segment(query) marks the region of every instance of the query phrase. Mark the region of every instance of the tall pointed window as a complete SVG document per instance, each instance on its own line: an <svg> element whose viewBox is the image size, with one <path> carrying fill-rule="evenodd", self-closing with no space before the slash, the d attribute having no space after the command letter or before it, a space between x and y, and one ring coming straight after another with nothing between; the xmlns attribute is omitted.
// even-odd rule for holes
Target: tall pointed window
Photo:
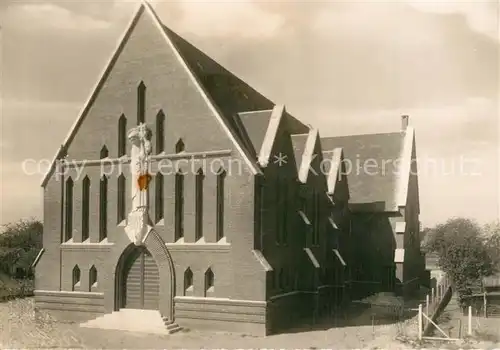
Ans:
<svg viewBox="0 0 500 350"><path fill-rule="evenodd" d="M108 184L108 178L104 175L100 181L100 189L99 212L99 241L104 240L107 236L107 206Z"/></svg>
<svg viewBox="0 0 500 350"><path fill-rule="evenodd" d="M126 179L122 172L119 176L117 182L117 222L118 224L125 220L126 216L126 204L125 200L126 196Z"/></svg>
<svg viewBox="0 0 500 350"><path fill-rule="evenodd" d="M217 177L217 194L216 203L217 209L216 226L217 242L224 237L224 185L226 174L225 170L221 168L218 172Z"/></svg>
<svg viewBox="0 0 500 350"><path fill-rule="evenodd" d="M159 172L158 171L155 177L155 222L158 223L164 216L164 175Z"/></svg>
<svg viewBox="0 0 500 350"><path fill-rule="evenodd" d="M123 157L126 153L126 141L127 143L126 135L127 121L126 117L122 114L119 119L118 128L118 157Z"/></svg>
<svg viewBox="0 0 500 350"><path fill-rule="evenodd" d="M73 181L70 176L66 181L65 215L65 241L72 239L73 235L73 189L74 185Z"/></svg>
<svg viewBox="0 0 500 350"><path fill-rule="evenodd" d="M274 220L275 220L276 230L276 244L280 244L282 240L282 217L283 205L282 200L283 202L282 195L282 186L281 184L282 180L280 176L279 175L276 179L275 188L276 204L275 208L276 210L276 214Z"/></svg>
<svg viewBox="0 0 500 350"><path fill-rule="evenodd" d="M78 266L79 265L75 265L72 272L72 291L78 291L80 287L81 283L81 272Z"/></svg>
<svg viewBox="0 0 500 350"><path fill-rule="evenodd" d="M160 110L157 115L156 118L156 153L158 154L164 151L164 130L165 116L162 110Z"/></svg>
<svg viewBox="0 0 500 350"><path fill-rule="evenodd" d="M179 171L175 176L175 239L177 240L184 237L184 175Z"/></svg>
<svg viewBox="0 0 500 350"><path fill-rule="evenodd" d="M81 209L82 215L82 242L86 241L89 237L89 233L90 199L90 179L86 175L82 182L82 211Z"/></svg>
<svg viewBox="0 0 500 350"><path fill-rule="evenodd" d="M255 199L254 214L256 219L254 225L254 229L256 234L254 236L254 245L255 249L259 250L263 250L262 238L264 234L265 226L264 227L265 221L266 212L265 199L265 190L264 181L262 176L256 176L254 186L255 195Z"/></svg>
<svg viewBox="0 0 500 350"><path fill-rule="evenodd" d="M283 268L280 268L279 272L278 281L280 290L283 290L285 287L285 273Z"/></svg>
<svg viewBox="0 0 500 350"><path fill-rule="evenodd" d="M282 209L281 217L282 223L280 227L282 232L281 236L281 240L283 244L287 244L288 218L288 210L289 206L288 193L288 184L287 179L283 179L282 184L282 193L281 193L283 198L282 200L281 211Z"/></svg>
<svg viewBox="0 0 500 350"><path fill-rule="evenodd" d="M203 235L203 189L204 175L202 169L199 169L196 175L195 192L195 215L196 219L195 226L195 241L199 240Z"/></svg>
<svg viewBox="0 0 500 350"><path fill-rule="evenodd" d="M183 140L181 139L179 139L175 146L175 152L178 153L183 152L185 150L185 146Z"/></svg>
<svg viewBox="0 0 500 350"><path fill-rule="evenodd" d="M145 123L145 112L146 100L145 102L146 94L146 87L142 81L141 81L137 89L137 124Z"/></svg>
<svg viewBox="0 0 500 350"><path fill-rule="evenodd" d="M320 229L320 217L321 219L320 210L320 198L319 194L317 190L315 190L313 194L314 221L313 226L313 237L312 244L314 245L318 245L319 243Z"/></svg>

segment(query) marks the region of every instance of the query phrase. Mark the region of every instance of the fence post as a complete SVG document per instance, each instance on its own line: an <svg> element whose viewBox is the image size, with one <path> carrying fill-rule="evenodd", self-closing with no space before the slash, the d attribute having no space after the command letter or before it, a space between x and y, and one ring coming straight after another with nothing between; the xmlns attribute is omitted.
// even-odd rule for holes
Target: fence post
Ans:
<svg viewBox="0 0 500 350"><path fill-rule="evenodd" d="M485 291L483 294L483 309L484 317L487 318L487 295Z"/></svg>
<svg viewBox="0 0 500 350"><path fill-rule="evenodd" d="M458 319L458 337L456 338L461 339L462 329L461 319Z"/></svg>
<svg viewBox="0 0 500 350"><path fill-rule="evenodd" d="M426 298L426 313L428 317L429 315L429 296L427 293ZM427 321L426 323L428 323Z"/></svg>
<svg viewBox="0 0 500 350"><path fill-rule="evenodd" d="M471 336L472 336L472 306L469 305L468 308L468 335Z"/></svg>
<svg viewBox="0 0 500 350"><path fill-rule="evenodd" d="M422 316L422 304L419 304L418 315L418 339L421 340L422 340L422 327L423 329L422 321L423 317Z"/></svg>

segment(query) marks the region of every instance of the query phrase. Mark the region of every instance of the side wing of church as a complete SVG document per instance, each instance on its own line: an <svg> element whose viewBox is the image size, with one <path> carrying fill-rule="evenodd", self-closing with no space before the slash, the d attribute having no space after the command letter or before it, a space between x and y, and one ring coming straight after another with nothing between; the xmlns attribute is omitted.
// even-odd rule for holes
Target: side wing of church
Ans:
<svg viewBox="0 0 500 350"><path fill-rule="evenodd" d="M335 313L351 300L387 290L409 298L418 288L426 265L420 250L418 185L414 131L404 116L402 130L393 133L339 137L322 137L319 130L306 125L288 113L283 105L276 105L163 25L147 2L141 4L80 115L67 136L42 184L44 191L44 228L42 253L36 261L35 307L63 319L88 321L127 309L156 310L168 329L182 327L215 329L266 335L300 322ZM398 161L398 171L381 170L379 161L374 176L352 168L358 160Z"/></svg>

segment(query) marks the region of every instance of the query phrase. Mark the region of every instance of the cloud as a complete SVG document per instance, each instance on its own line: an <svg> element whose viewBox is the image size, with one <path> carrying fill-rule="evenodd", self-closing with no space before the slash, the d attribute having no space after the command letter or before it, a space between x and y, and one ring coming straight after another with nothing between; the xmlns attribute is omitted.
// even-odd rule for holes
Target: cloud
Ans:
<svg viewBox="0 0 500 350"><path fill-rule="evenodd" d="M27 218L35 216L40 218L42 213L42 192L40 186L40 176L33 176L27 175L22 172L22 166L21 162L6 162L2 161L2 167L0 171L0 192L2 195L0 199L0 224L5 224L23 218Z"/></svg>
<svg viewBox="0 0 500 350"><path fill-rule="evenodd" d="M18 29L21 28L30 31L39 30L40 27L45 28L52 28L58 30L85 31L99 30L108 29L112 24L106 21L97 19L86 15L73 12L65 8L52 3L23 3L19 5L8 7L5 16L5 27L8 28L14 27Z"/></svg>
<svg viewBox="0 0 500 350"><path fill-rule="evenodd" d="M17 162L21 162L25 159L51 159L76 117L81 106L77 104L62 102L56 102L4 99L2 109L1 137L2 139L2 163Z"/></svg>
<svg viewBox="0 0 500 350"><path fill-rule="evenodd" d="M467 1L445 0L436 1L418 0L404 0L410 5L419 10L427 12L443 14L459 14L464 16L470 28L495 40L500 40L499 30L500 2L491 0L481 1Z"/></svg>
<svg viewBox="0 0 500 350"><path fill-rule="evenodd" d="M200 36L233 36L248 38L263 38L276 35L284 22L283 16L276 14L264 11L248 0L222 1L199 0L195 1L188 0L184 0L175 3L175 7L183 14L176 24L176 29L182 32L193 32ZM159 6L164 4L160 2L156 7L162 19L173 6L167 2L165 7ZM170 24L166 21L166 25Z"/></svg>

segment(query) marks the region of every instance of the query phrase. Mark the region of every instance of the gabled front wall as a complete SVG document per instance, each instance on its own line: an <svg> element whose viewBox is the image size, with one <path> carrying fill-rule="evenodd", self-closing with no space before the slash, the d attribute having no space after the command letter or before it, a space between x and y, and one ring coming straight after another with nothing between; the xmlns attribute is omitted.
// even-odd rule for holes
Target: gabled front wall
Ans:
<svg viewBox="0 0 500 350"><path fill-rule="evenodd" d="M153 131L153 153L156 154L155 118L160 109L165 115L165 154L175 153L175 143L182 138L187 152L228 151L221 159L226 166L224 224L227 244L215 244L215 190L216 178L213 173L219 169L221 162L211 163L210 156L204 157L206 162L204 188L204 237L209 244L194 244L194 171L204 163L188 164L185 182L185 244L174 243L174 178L172 169L176 168L177 160L166 165L171 174L164 178L164 219L154 227L165 242L172 256L176 273L175 285L176 295L183 297L184 272L189 266L194 274L194 297L203 297L203 274L210 267L215 273L215 297L242 300L265 300L265 271L252 253L254 227L253 176L243 158L222 127L208 104L150 16L142 12L127 42L69 145L67 161L98 160L103 145L108 148L110 160L118 158L118 119L123 114L127 119L127 131L137 123L137 86L142 80L146 87L146 122ZM107 313L114 310L115 269L120 256L130 243L124 231L124 223L117 223L117 186L118 168L108 176L108 242L98 242L99 219L98 214L100 168L98 164L86 166L80 177L74 168L65 174L64 180L71 176L74 181L74 206L73 231L74 243L61 244L64 191L56 173L52 174L44 189L44 247L46 251L39 262L36 272L36 285L39 305L48 308L46 300L54 298L43 291L72 291L72 270L75 265L80 267L82 283L78 289L89 299L93 294L104 296L103 308ZM90 180L90 242L81 243L81 185L86 174ZM88 284L89 269L93 264L98 270L98 287L91 290ZM130 209L130 177L128 165L122 165L122 172L126 176L127 214ZM153 178L150 190L150 217L154 220L154 199L155 187ZM65 306L52 303L53 309L64 311ZM153 160L152 170L153 176L158 166Z"/></svg>

